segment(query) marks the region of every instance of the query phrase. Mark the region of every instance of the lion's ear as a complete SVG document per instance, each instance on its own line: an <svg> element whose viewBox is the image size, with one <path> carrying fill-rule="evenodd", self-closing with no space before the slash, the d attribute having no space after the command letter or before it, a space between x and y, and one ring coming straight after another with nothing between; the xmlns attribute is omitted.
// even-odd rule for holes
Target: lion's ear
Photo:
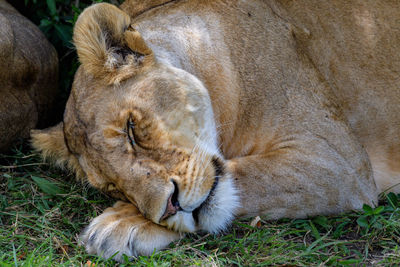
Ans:
<svg viewBox="0 0 400 267"><path fill-rule="evenodd" d="M33 148L37 151L41 153L44 158L49 159L55 162L58 166L62 168L66 167L77 175L77 177L82 178L84 177L84 173L79 163L77 158L69 151L65 142L63 130L63 123L61 122L55 126L42 130L31 130L31 141Z"/></svg>
<svg viewBox="0 0 400 267"><path fill-rule="evenodd" d="M132 28L130 16L115 6L107 3L100 3L89 7L82 12L75 25L73 39L80 61L87 72L98 78L102 79L109 84L117 83L134 75L145 66L153 63L153 55L151 50L146 44L139 32Z"/></svg>

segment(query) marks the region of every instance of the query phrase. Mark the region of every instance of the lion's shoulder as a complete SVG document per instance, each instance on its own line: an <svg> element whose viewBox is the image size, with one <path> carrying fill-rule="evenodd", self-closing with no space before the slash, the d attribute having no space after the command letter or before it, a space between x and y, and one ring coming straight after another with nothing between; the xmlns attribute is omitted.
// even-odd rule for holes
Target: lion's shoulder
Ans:
<svg viewBox="0 0 400 267"><path fill-rule="evenodd" d="M145 0L147 1L139 0L127 0L122 4L121 4L120 8L132 17L135 17L153 8L176 1L174 0Z"/></svg>

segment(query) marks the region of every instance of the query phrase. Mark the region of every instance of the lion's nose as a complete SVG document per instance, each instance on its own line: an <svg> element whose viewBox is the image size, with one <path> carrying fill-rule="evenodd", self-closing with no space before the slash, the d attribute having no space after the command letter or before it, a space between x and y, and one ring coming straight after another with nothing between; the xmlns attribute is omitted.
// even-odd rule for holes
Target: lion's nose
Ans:
<svg viewBox="0 0 400 267"><path fill-rule="evenodd" d="M172 195L168 198L166 209L163 215L160 220L161 221L166 219L171 216L175 214L182 209L179 203L178 198L179 190L177 185L175 181L172 181L174 185L174 191Z"/></svg>

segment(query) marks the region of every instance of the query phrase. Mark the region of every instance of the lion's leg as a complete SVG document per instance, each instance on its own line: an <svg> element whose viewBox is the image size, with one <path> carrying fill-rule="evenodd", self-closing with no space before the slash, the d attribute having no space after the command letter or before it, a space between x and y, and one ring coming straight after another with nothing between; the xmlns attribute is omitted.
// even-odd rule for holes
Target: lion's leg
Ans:
<svg viewBox="0 0 400 267"><path fill-rule="evenodd" d="M395 145L384 144L379 147L372 146L367 148L368 153L370 157L375 179L379 192L391 192L400 193L400 148L396 149Z"/></svg>
<svg viewBox="0 0 400 267"><path fill-rule="evenodd" d="M143 217L137 208L133 204L119 201L112 207L107 209L99 216L95 218L83 232L80 238L88 253L101 255L106 258L110 258L114 255L114 259L121 261L122 253L128 256L151 255L156 250L164 249L170 243L179 239L180 237L179 233L175 232L156 224L149 220Z"/></svg>
<svg viewBox="0 0 400 267"><path fill-rule="evenodd" d="M255 155L237 158L228 161L227 168L232 174L236 185L240 192L241 206L237 216L267 215L271 219L286 217L297 218L320 214L328 214L337 213L348 210L360 209L364 203L372 205L377 204L377 192L368 158L362 147L352 143L352 139L342 140L340 147L324 138L308 137L301 141L295 140L289 145L262 155Z"/></svg>

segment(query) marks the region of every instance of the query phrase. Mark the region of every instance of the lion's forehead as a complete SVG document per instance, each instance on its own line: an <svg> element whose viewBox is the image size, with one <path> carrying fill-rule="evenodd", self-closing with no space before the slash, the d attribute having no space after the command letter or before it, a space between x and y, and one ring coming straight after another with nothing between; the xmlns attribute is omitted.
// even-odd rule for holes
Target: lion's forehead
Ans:
<svg viewBox="0 0 400 267"><path fill-rule="evenodd" d="M67 105L66 112L72 115L70 121L78 120L84 122L83 128L91 125L94 121L100 125L106 122L115 124L120 127L124 124L123 120L129 110L136 109L147 115L158 122L163 121L167 128L174 129L179 125L182 126L182 120L193 124L190 119L203 112L202 111L210 105L207 93L202 91L202 84L188 76L183 75L167 68L160 67L160 68L151 72L144 74L138 78L131 79L117 86L105 86L97 81L90 78L90 76L80 69L75 79L72 93L78 101L74 101L72 105ZM93 128L86 131L94 131L98 129L92 127ZM195 118L198 120L203 118Z"/></svg>

